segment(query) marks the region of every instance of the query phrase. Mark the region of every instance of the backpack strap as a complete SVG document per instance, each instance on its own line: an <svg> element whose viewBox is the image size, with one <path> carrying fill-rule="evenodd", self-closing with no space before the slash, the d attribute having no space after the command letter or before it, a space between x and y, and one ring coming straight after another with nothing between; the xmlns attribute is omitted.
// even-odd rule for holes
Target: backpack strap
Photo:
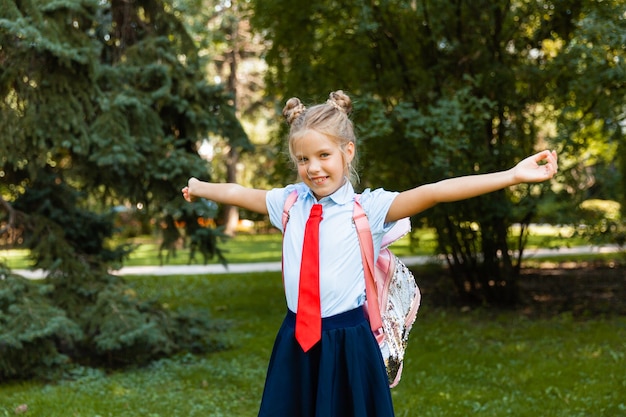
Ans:
<svg viewBox="0 0 626 417"><path fill-rule="evenodd" d="M297 199L298 195L297 190L293 190L286 199L284 204L282 217L283 235L285 232L286 226L289 219L289 212L291 208L295 203Z"/></svg>
<svg viewBox="0 0 626 417"><path fill-rule="evenodd" d="M382 330L382 322L378 300L377 287L374 279L375 273L373 240L367 216L359 202L360 195L356 194L354 202L353 219L356 227L360 245L363 266L365 278L366 289L367 307L371 330L378 339L384 337Z"/></svg>
<svg viewBox="0 0 626 417"><path fill-rule="evenodd" d="M374 254L373 240L367 216L359 202L360 195L356 193L354 202L353 217L360 245L361 254L364 271L366 288L367 307L371 330L380 342L384 335L382 331L382 322L378 300L377 287L374 279L375 275ZM289 212L291 208L295 203L298 197L297 190L293 190L285 200L282 217L283 233L284 235L289 218Z"/></svg>
<svg viewBox="0 0 626 417"><path fill-rule="evenodd" d="M284 240L284 235L286 231L286 227L290 216L289 212L291 208L297 200L298 196L297 190L293 190L288 196L284 204L282 217L283 237ZM283 281L283 287L284 285L284 255L283 251L284 249L281 243L281 273Z"/></svg>

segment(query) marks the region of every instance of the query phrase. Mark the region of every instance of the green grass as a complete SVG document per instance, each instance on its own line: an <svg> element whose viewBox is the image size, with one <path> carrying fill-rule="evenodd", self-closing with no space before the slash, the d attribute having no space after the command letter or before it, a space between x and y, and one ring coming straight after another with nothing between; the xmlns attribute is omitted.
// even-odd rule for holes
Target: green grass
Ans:
<svg viewBox="0 0 626 417"><path fill-rule="evenodd" d="M264 234L242 234L219 244L229 263L271 262L280 260L281 254L281 237L280 233ZM571 238L571 231L567 229L542 226L535 227L527 245L528 249L540 247L565 247L585 244L583 240ZM398 256L431 255L436 252L437 245L435 232L431 229L419 229L415 234L413 243L407 235L393 245L393 250ZM138 247L125 262L124 266L160 265L159 253L160 237L156 236L145 236L131 240ZM4 262L10 267L24 269L29 268L28 251L21 249L14 250L0 250L0 262ZM185 265L189 263L189 250L185 248L179 248L176 252L176 256L171 256L163 263L171 265ZM203 263L202 256L197 253L195 263ZM216 258L210 263L218 263Z"/></svg>
<svg viewBox="0 0 626 417"><path fill-rule="evenodd" d="M397 416L446 417L486 416L545 417L626 417L626 317L592 318L580 321L566 315L545 319L529 319L515 312L476 311L463 313L456 309L445 310L431 307L425 303L411 335L402 381L392 392ZM0 385L0 416L14 416L16 407L26 403L29 416L65 417L126 416L130 417L225 416L256 416L273 339L285 310L280 273L261 273L257 274L194 276L142 277L128 278L141 297L155 297L172 308L185 307L205 308L213 318L230 320L232 327L221 336L231 345L230 349L198 357L187 355L160 361L146 368L121 371L106 375L93 369L77 372L72 379L46 384L33 381Z"/></svg>
<svg viewBox="0 0 626 417"><path fill-rule="evenodd" d="M14 249L10 250L0 250L0 262L6 263L9 267L17 269L20 268L28 268L30 264L28 258L29 251L26 249Z"/></svg>
<svg viewBox="0 0 626 417"><path fill-rule="evenodd" d="M256 235L242 234L219 243L218 247L222 250L229 263L238 263L267 262L280 260L281 252L281 235L277 233L275 234L260 234ZM153 238L144 237L133 240L139 246L131 255L130 259L124 263L127 266L133 266L156 265L160 264L159 255L159 249L160 241L158 237ZM186 248L180 248L176 250L176 256L170 256L169 261L164 263L172 265L184 265L189 263L189 250ZM195 263L202 263L203 259L201 254L197 253L195 257ZM212 263L216 263L218 259L214 259ZM163 251L163 257L167 253Z"/></svg>

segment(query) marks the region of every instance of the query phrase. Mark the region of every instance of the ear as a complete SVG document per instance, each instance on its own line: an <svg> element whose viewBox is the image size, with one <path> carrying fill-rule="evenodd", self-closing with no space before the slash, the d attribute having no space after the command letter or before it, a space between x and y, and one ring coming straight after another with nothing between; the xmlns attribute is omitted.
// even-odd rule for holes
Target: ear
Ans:
<svg viewBox="0 0 626 417"><path fill-rule="evenodd" d="M349 142L345 145L344 152L346 160L346 164L350 164L354 158L355 154L355 145L353 142Z"/></svg>

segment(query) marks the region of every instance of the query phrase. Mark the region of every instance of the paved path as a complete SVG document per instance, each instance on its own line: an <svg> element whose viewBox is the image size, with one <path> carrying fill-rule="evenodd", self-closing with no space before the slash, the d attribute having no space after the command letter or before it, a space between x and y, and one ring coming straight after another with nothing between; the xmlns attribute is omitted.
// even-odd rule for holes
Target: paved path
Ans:
<svg viewBox="0 0 626 417"><path fill-rule="evenodd" d="M112 272L113 274L120 275L156 275L160 276L169 275L194 275L228 273L267 272L273 272L280 271L281 266L280 262L260 262L262 263L229 264L227 268L220 264L196 265L139 266L128 266ZM580 254L591 253L613 253L622 250L617 246L606 245L601 247L595 246L585 246L569 248L525 250L525 259L539 258L549 256ZM442 262L441 258L434 256L412 256L410 257L401 257L404 263L409 266L422 265L431 262ZM17 269L12 272L31 279L42 279L45 275L43 270L21 270Z"/></svg>

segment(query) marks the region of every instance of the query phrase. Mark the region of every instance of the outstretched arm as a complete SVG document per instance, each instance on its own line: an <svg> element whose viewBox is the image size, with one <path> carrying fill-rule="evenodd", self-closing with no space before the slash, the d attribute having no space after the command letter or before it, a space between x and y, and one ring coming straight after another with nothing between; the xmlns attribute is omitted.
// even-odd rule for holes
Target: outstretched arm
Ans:
<svg viewBox="0 0 626 417"><path fill-rule="evenodd" d="M182 189L183 198L190 202L201 197L220 203L241 207L261 214L268 214L266 203L266 190L247 188L235 183L214 183L204 182L194 178L190 178L187 186Z"/></svg>
<svg viewBox="0 0 626 417"><path fill-rule="evenodd" d="M419 213L439 203L458 201L474 197L525 182L530 183L541 182L552 178L557 171L557 152L545 150L523 160L514 167L508 170L485 174L471 175L443 180L436 183L426 184L400 193L394 200L387 215L386 221L393 221Z"/></svg>

